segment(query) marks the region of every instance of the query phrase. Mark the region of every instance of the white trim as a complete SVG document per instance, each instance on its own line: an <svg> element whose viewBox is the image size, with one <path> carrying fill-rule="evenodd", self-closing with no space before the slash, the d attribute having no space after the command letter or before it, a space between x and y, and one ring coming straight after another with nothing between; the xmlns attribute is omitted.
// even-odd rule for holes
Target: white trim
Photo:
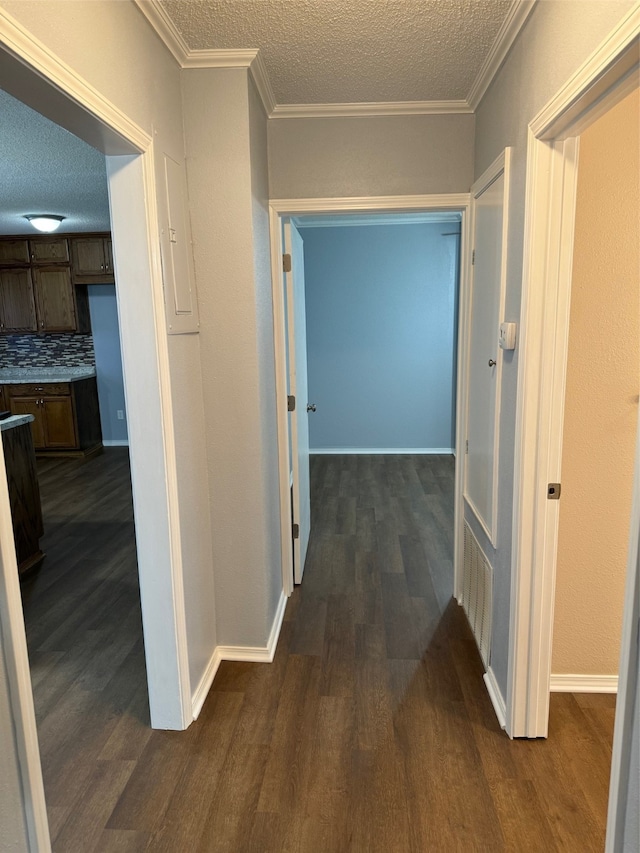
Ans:
<svg viewBox="0 0 640 853"><path fill-rule="evenodd" d="M497 36L476 77L467 96L467 101L472 111L475 112L484 95L501 67L507 55L534 8L538 0L514 0L510 9L498 32Z"/></svg>
<svg viewBox="0 0 640 853"><path fill-rule="evenodd" d="M487 671L483 676L486 687L499 723L502 729L506 729L506 705L494 673L490 666Z"/></svg>
<svg viewBox="0 0 640 853"><path fill-rule="evenodd" d="M129 143L120 151L109 151L106 153L131 153L131 145L141 152L148 148L151 140L149 135L70 67L56 56L40 41L7 12L0 7L0 39L4 50L24 62L48 82L81 105L84 110L115 131Z"/></svg>
<svg viewBox="0 0 640 853"><path fill-rule="evenodd" d="M193 719L197 719L213 683L222 660L271 663L274 658L286 608L287 597L283 591L279 600L266 646L262 647L217 646L192 697Z"/></svg>
<svg viewBox="0 0 640 853"><path fill-rule="evenodd" d="M211 688L220 665L222 661L221 647L217 646L213 653L197 687L193 694L192 703L193 720L197 719L200 713Z"/></svg>
<svg viewBox="0 0 640 853"><path fill-rule="evenodd" d="M640 8L637 4L530 124L527 156L522 301L521 306L515 446L512 568L509 664L507 691L507 730L512 737L542 737L547 736L558 518L558 503L546 500L546 483L560 480L564 394L576 186L577 134L619 100L620 93L628 90L630 75L629 53L640 32Z"/></svg>
<svg viewBox="0 0 640 853"><path fill-rule="evenodd" d="M569 693L594 693L613 694L617 693L618 687L618 675L590 675L568 674L551 674L549 687L550 692Z"/></svg>
<svg viewBox="0 0 640 853"><path fill-rule="evenodd" d="M218 646L218 650L221 660L272 663L274 658L286 608L287 598L286 594L282 592L279 600L266 646Z"/></svg>
<svg viewBox="0 0 640 853"><path fill-rule="evenodd" d="M102 442L103 446L108 447L120 447L124 446L129 447L129 439L123 439L109 440L103 439Z"/></svg>
<svg viewBox="0 0 640 853"><path fill-rule="evenodd" d="M459 224L461 219L460 214L450 212L422 213L408 213L384 214L380 215L370 214L366 216L351 215L323 216L315 216L294 217L293 221L297 228L357 227L420 224Z"/></svg>
<svg viewBox="0 0 640 853"><path fill-rule="evenodd" d="M8 680L9 699L11 704L14 732L22 785L25 818L30 850L34 853L49 853L51 847L39 749L21 597L2 441L0 432L0 624L2 640L0 655L4 654Z"/></svg>
<svg viewBox="0 0 640 853"><path fill-rule="evenodd" d="M577 135L620 99L638 86L637 76L633 79L633 70L637 73L638 59L638 35L640 31L640 6L636 3L603 42L536 116L530 124L533 135L539 139L563 139L567 134ZM605 98L611 88L623 85L614 101ZM597 102L601 101L601 110Z"/></svg>
<svg viewBox="0 0 640 853"><path fill-rule="evenodd" d="M171 18L158 0L133 0L133 1L182 68L190 52L188 46Z"/></svg>
<svg viewBox="0 0 640 853"><path fill-rule="evenodd" d="M334 448L326 448L310 449L310 455L453 455L453 448L370 448L348 447L338 447Z"/></svg>
<svg viewBox="0 0 640 853"><path fill-rule="evenodd" d="M258 48L238 49L190 49L169 15L158 0L133 0L136 5L173 56L181 68L250 68L269 118L276 119L389 116L473 114L538 0L515 0L467 97L462 99L410 101L298 104L277 104L261 52Z"/></svg>
<svg viewBox="0 0 640 853"><path fill-rule="evenodd" d="M464 260L468 254L469 230L468 219L470 200L468 193L412 196L391 196L339 198L272 199L269 204L275 365L280 517L283 592L288 596L293 591L293 554L291 532L289 441L287 393L286 335L282 262L282 240L281 217L308 214L335 214L347 211L358 213L374 212L435 210L458 211L462 214L459 303L458 366L458 404L467 380L466 358L461 355L465 347L467 309L465 302L468 292L468 268ZM454 522L454 591L461 587L462 524L463 514L460 470L457 464L455 481ZM456 443L466 431L465 413L457 406Z"/></svg>
<svg viewBox="0 0 640 853"><path fill-rule="evenodd" d="M384 102L325 103L311 104L276 104L269 116L273 119L325 118L340 117L406 116L413 115L435 115L472 114L473 110L467 100L454 100L410 101Z"/></svg>

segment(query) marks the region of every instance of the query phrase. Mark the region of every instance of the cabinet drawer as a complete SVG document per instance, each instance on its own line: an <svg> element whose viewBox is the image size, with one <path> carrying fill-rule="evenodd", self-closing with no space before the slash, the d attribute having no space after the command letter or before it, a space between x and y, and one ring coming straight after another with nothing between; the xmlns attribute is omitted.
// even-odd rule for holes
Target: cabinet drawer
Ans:
<svg viewBox="0 0 640 853"><path fill-rule="evenodd" d="M39 395L50 396L70 395L71 389L69 383L30 383L4 386L9 389L10 397L31 397Z"/></svg>

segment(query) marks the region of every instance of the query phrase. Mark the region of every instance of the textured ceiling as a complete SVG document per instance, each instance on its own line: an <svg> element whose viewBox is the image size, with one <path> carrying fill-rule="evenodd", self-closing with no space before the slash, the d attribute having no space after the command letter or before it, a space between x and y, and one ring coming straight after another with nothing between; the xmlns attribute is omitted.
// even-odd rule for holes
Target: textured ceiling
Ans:
<svg viewBox="0 0 640 853"><path fill-rule="evenodd" d="M106 172L104 155L4 92L0 89L0 234L37 234L23 216L32 213L53 213L67 217L60 228L65 232L106 231L110 229Z"/></svg>
<svg viewBox="0 0 640 853"><path fill-rule="evenodd" d="M511 6L513 0L162 0L162 5L191 49L261 49L277 104L304 104L465 99Z"/></svg>

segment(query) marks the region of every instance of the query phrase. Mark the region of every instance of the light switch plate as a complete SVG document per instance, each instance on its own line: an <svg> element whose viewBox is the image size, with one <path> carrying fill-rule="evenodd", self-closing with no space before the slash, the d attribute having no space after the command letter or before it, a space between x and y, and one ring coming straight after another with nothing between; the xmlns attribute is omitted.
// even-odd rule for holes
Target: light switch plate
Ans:
<svg viewBox="0 0 640 853"><path fill-rule="evenodd" d="M516 345L516 334L517 324L514 322L505 322L500 324L499 333L499 345L502 350L514 350Z"/></svg>

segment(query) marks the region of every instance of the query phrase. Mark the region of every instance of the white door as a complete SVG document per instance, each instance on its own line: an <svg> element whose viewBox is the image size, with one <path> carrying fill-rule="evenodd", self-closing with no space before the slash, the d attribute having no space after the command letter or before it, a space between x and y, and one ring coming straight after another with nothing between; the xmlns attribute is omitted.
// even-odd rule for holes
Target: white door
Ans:
<svg viewBox="0 0 640 853"><path fill-rule="evenodd" d="M499 438L499 418L502 353L498 344L500 324L504 308L508 214L507 209L510 148L506 150L473 186L471 207L473 260L471 280L469 362L467 408L467 442L465 472L465 499L492 542L496 547L497 477Z"/></svg>
<svg viewBox="0 0 640 853"><path fill-rule="evenodd" d="M285 272L286 299L287 307L289 394L295 399L295 406L289 417L292 478L292 521L297 535L294 539L294 583L301 583L303 574L311 527L310 506L309 445L306 332L303 240L295 225L288 221L284 225L284 235L285 253L291 257L291 272Z"/></svg>

